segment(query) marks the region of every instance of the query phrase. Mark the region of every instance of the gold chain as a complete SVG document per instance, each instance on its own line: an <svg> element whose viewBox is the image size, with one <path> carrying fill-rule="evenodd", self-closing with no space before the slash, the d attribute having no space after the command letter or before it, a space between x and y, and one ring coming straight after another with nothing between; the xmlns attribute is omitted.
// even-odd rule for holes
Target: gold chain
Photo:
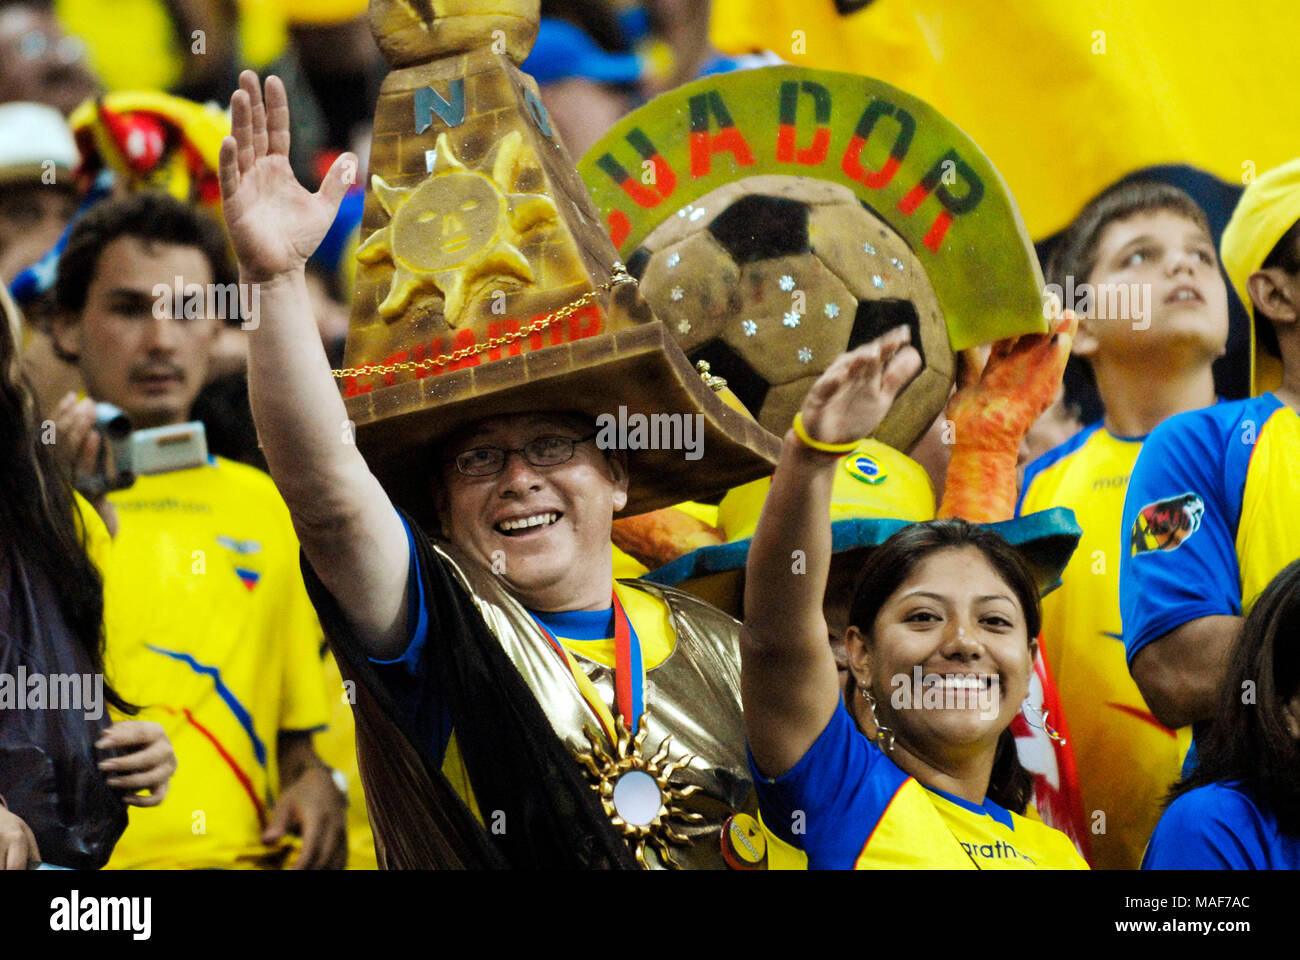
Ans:
<svg viewBox="0 0 1300 960"><path fill-rule="evenodd" d="M627 271L622 262L615 260L610 278L595 288L563 306L551 314L534 320L525 327L498 337L491 337L483 344L476 343L451 353L416 361L406 361L388 364L367 364L359 367L331 370L336 379L351 376L394 373L400 371L412 371L443 366L454 363L480 353L506 346L525 337L541 331L561 320L566 319L579 310L593 302L601 294L620 284L638 282Z"/></svg>

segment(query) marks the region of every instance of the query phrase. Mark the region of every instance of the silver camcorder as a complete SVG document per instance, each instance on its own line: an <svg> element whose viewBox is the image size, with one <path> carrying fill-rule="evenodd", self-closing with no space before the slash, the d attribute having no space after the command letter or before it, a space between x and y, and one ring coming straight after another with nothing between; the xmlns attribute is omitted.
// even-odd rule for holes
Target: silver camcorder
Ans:
<svg viewBox="0 0 1300 960"><path fill-rule="evenodd" d="M96 404L95 430L99 433L102 440L94 474L78 475L76 486L82 494L92 500L107 492L132 487L137 476L165 473L200 466L207 462L208 454L204 425L199 421L136 431L125 413L111 404L101 402Z"/></svg>

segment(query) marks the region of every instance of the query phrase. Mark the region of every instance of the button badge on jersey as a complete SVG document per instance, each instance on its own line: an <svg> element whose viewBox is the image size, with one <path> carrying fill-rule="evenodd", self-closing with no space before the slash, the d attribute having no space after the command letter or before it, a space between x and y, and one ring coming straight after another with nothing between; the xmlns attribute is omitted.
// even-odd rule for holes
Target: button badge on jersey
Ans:
<svg viewBox="0 0 1300 960"><path fill-rule="evenodd" d="M247 557L261 552L262 546L257 540L240 540L234 537L222 535L215 536L217 544L241 557ZM236 565L234 571L248 591L253 591L259 583L261 574L247 566L240 566Z"/></svg>
<svg viewBox="0 0 1300 960"><path fill-rule="evenodd" d="M753 870L764 869L766 865L767 851L766 839L761 827L754 818L744 813L735 813L724 822L721 834L721 844L724 861L734 870Z"/></svg>

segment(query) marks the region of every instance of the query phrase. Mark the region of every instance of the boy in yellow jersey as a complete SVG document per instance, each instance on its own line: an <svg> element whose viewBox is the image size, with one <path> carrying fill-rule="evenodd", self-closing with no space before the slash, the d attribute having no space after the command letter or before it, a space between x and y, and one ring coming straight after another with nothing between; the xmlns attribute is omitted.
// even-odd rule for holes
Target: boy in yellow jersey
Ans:
<svg viewBox="0 0 1300 960"><path fill-rule="evenodd" d="M1092 201L1071 225L1048 266L1048 283L1057 284L1081 319L1072 351L1088 361L1105 407L1105 417L1027 466L1017 512L1022 515L1054 507L1072 508L1084 533L1058 589L1043 599L1043 648L1057 681L1074 749L1094 867L1136 869L1159 816L1162 796L1177 777L1191 734L1166 726L1149 711L1127 669L1119 609L1121 518L1128 479L1147 435L1168 416L1215 403L1212 362L1224 352L1228 329L1227 296L1205 215L1185 192L1161 183L1133 183L1113 188Z"/></svg>
<svg viewBox="0 0 1300 960"><path fill-rule="evenodd" d="M1125 504L1121 588L1125 642L1132 674L1153 712L1167 724L1194 724L1214 716L1227 663L1245 616L1272 577L1300 554L1300 527L1294 515L1300 500L1300 416L1300 158L1261 175L1245 190L1222 237L1223 261L1236 290L1253 312L1260 351L1257 374L1280 361L1280 376L1259 377L1255 388L1272 387L1258 396L1175 417L1153 433L1136 465Z"/></svg>
<svg viewBox="0 0 1300 960"><path fill-rule="evenodd" d="M280 865L289 851L286 832L301 832L304 846L295 867L340 865L345 852L343 798L312 748L311 733L326 723L319 629L301 583L297 544L286 511L268 476L251 468L214 457L202 466L139 478L133 487L110 494L105 511L117 526L106 617L115 640L111 665L127 699L149 707L175 744L180 769L163 816L133 817L109 864L114 867L223 868ZM207 289L230 274L220 230L192 209L165 195L142 194L96 206L77 226L61 259L56 287L58 349L77 362L91 397L123 408L138 429L184 423L205 376L208 352L220 321L202 308L174 313L173 285L187 282ZM98 454L99 440L90 426L90 402L61 406L57 447L66 464L83 468Z"/></svg>

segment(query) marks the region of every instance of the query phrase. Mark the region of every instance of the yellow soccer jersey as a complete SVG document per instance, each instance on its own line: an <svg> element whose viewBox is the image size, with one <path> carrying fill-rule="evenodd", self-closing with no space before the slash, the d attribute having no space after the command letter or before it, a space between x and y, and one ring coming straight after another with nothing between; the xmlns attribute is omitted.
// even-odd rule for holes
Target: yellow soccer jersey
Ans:
<svg viewBox="0 0 1300 960"><path fill-rule="evenodd" d="M347 864L349 870L378 870L377 856L358 765L355 738L355 722L351 706L354 701L355 690L344 683L332 653L325 649L323 658L326 699L330 707L328 729L315 737L314 746L322 762L342 773L347 782L348 801L347 822L349 854Z"/></svg>
<svg viewBox="0 0 1300 960"><path fill-rule="evenodd" d="M1119 577L1124 497L1143 440L1116 437L1097 424L1037 459L1027 468L1018 512L1022 515L1055 507L1072 508L1084 532L1057 589L1043 599L1042 645L1059 690L1077 766L1086 822L1096 831L1090 837L1092 863L1099 869L1138 869L1147 842L1160 816L1164 794L1178 775L1191 738L1190 730L1169 731L1151 714L1129 672L1122 635L1119 602Z"/></svg>
<svg viewBox="0 0 1300 960"><path fill-rule="evenodd" d="M90 66L108 90L167 90L175 87L184 79L184 57L205 54L208 43L188 31L182 36L168 0L114 0L109 16L101 0L56 0L54 10L64 28L84 41ZM258 70L284 52L288 38L285 5L277 0L239 0L239 19L237 25L240 63ZM327 0L326 8L357 6L344 0ZM314 22L332 22L324 11Z"/></svg>
<svg viewBox="0 0 1300 960"><path fill-rule="evenodd" d="M987 798L981 805L926 787L905 773L858 730L841 702L821 735L792 769L776 780L767 780L750 762L764 824L786 842L807 854L809 869L1087 869L1087 865L1064 833L1008 811Z"/></svg>
<svg viewBox="0 0 1300 960"><path fill-rule="evenodd" d="M130 489L110 495L120 520L113 550L114 589L108 593L109 664L120 693L165 727L179 761L165 803L155 808L130 809L130 822L109 863L109 868L184 868L260 866L269 851L259 840L278 793L277 736L282 732L320 730L328 720L321 655L323 636L301 580L297 542L285 507L267 474L247 466L213 457L207 466L142 478Z"/></svg>
<svg viewBox="0 0 1300 960"><path fill-rule="evenodd" d="M74 491L73 495L75 512L74 517L79 533L83 538L86 552L99 571L102 577L106 576L111 564L112 541L103 520L87 500Z"/></svg>

